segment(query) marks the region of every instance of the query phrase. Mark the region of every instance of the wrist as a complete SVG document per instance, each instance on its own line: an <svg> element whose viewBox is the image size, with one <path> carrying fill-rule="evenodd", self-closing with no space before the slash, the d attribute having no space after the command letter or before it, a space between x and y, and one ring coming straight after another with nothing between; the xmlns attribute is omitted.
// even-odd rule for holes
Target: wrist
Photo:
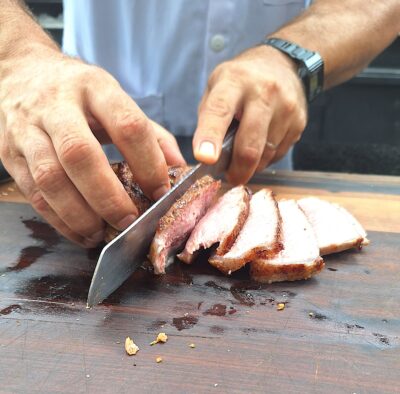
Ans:
<svg viewBox="0 0 400 394"><path fill-rule="evenodd" d="M59 47L31 16L20 6L14 4L0 10L0 63L19 58L39 50L52 50L55 52L60 52Z"/></svg>

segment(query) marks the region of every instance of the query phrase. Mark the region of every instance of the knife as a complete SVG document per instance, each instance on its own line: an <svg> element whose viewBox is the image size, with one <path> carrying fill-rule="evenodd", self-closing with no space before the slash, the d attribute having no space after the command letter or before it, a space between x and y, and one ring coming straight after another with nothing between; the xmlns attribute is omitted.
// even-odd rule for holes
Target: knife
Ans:
<svg viewBox="0 0 400 394"><path fill-rule="evenodd" d="M238 121L233 120L223 142L221 154L218 161L214 165L198 164L193 168L167 193L125 230L103 248L96 266L89 290L87 302L88 308L101 302L105 299L121 285L145 260L152 240L155 234L160 218L165 215L174 202L181 197L194 182L205 175L209 175L219 178L228 167L231 158L234 136L238 127Z"/></svg>

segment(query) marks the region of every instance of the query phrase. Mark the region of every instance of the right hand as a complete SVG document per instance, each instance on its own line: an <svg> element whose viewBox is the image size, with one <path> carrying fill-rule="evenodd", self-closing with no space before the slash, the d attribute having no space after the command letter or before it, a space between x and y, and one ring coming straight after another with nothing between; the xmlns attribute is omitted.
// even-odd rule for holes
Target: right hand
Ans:
<svg viewBox="0 0 400 394"><path fill-rule="evenodd" d="M54 49L39 45L34 49L26 50L2 62L0 69L0 156L7 170L14 179L22 192L39 214L68 239L87 247L93 247L103 239L105 222L121 231L134 221L138 213L136 208L111 168L100 144L112 142L116 145L135 172L137 181L147 196L156 200L169 189L167 165L183 164L184 160L173 136L160 126L149 120L113 77L102 69L68 57Z"/></svg>

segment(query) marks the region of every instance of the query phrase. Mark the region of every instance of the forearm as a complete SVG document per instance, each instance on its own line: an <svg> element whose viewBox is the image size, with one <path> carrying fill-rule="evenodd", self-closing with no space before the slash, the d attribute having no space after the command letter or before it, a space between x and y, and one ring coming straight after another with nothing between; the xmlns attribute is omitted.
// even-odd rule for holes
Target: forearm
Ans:
<svg viewBox="0 0 400 394"><path fill-rule="evenodd" d="M318 51L324 60L325 66L325 89L334 86L350 78L365 67L375 57L395 39L400 31L400 0L372 0L366 3L365 0L316 0L312 6L303 14L271 35L294 42L310 50Z"/></svg>
<svg viewBox="0 0 400 394"><path fill-rule="evenodd" d="M59 50L55 42L51 39L31 16L26 9L23 1L19 0L1 0L0 9L0 64L6 60L11 59L30 50L34 47L39 45L43 48L50 48L58 51Z"/></svg>

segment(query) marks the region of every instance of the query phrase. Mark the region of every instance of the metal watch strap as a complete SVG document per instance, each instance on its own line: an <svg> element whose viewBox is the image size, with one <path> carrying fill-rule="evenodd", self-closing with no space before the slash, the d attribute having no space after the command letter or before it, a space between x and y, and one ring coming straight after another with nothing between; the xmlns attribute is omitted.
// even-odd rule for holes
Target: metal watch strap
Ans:
<svg viewBox="0 0 400 394"><path fill-rule="evenodd" d="M295 61L299 65L298 70L298 74L304 85L306 95L308 102L312 101L323 91L324 67L323 60L319 53L310 51L291 42L277 38L268 38L262 42L262 44L269 45L279 50L287 55Z"/></svg>

